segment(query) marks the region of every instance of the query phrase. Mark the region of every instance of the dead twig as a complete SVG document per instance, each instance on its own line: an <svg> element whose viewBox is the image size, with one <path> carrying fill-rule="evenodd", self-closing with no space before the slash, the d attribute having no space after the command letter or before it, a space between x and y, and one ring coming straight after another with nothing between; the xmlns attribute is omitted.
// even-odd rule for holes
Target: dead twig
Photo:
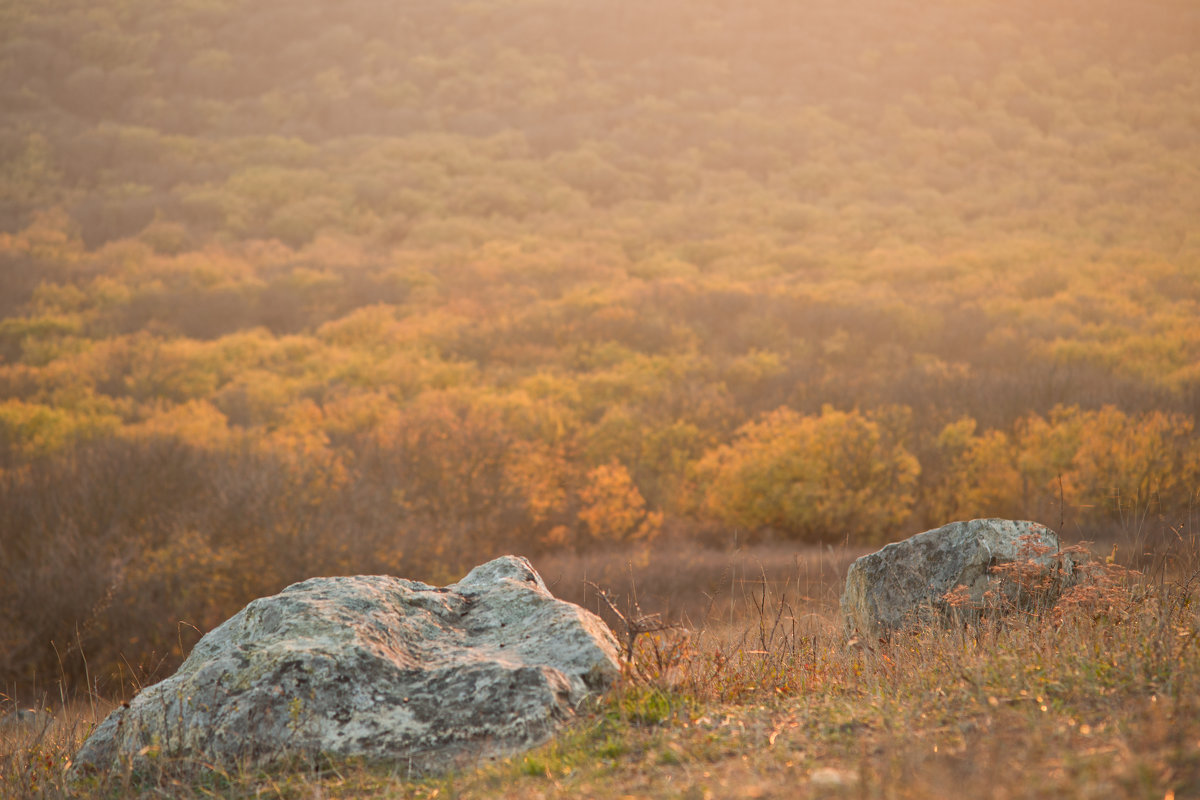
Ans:
<svg viewBox="0 0 1200 800"><path fill-rule="evenodd" d="M591 581L585 581L586 585L591 587L604 602L623 627L623 634L621 638L623 659L626 665L632 664L637 637L643 634L659 632L678 628L676 624L664 622L660 613L644 614L635 598L632 602L630 614L623 613L606 590Z"/></svg>

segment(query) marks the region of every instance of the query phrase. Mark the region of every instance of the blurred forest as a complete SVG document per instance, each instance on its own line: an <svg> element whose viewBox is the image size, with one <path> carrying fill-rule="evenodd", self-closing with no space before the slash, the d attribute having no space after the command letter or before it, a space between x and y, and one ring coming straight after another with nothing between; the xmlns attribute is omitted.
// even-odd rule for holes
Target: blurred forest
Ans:
<svg viewBox="0 0 1200 800"><path fill-rule="evenodd" d="M958 518L997 515L1037 519L1079 537L1148 514L1190 526L1200 478L1200 5L1190 0L345 0L0 0L0 564L0 684L83 674L88 654L94 681L175 663L194 636L258 596L312 574L382 571L444 583L493 554L754 538L871 546Z"/></svg>

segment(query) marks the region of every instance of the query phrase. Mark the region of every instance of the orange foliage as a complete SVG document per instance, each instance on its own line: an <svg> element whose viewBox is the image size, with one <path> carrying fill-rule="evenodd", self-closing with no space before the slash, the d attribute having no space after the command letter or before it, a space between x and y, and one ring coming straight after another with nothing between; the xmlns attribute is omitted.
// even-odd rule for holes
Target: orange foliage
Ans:
<svg viewBox="0 0 1200 800"><path fill-rule="evenodd" d="M615 461L592 469L587 474L585 483L579 494L582 506L577 515L596 542L609 543L646 542L656 537L660 531L663 519L662 512L647 512L644 500L624 466Z"/></svg>

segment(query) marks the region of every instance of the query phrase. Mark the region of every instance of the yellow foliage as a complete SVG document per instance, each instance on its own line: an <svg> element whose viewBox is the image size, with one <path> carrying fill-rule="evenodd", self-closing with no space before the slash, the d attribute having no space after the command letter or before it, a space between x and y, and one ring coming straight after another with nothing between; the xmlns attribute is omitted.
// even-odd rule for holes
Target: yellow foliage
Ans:
<svg viewBox="0 0 1200 800"><path fill-rule="evenodd" d="M970 418L964 418L944 426L937 439L936 446L941 464L940 474L926 488L922 498L922 512L927 523L934 525L953 520L995 516L1019 516L1022 482L1015 461L1015 450L1011 437L1001 431L991 430L976 435L976 421Z"/></svg>
<svg viewBox="0 0 1200 800"><path fill-rule="evenodd" d="M733 443L710 450L697 466L707 511L727 523L750 528L771 527L805 538L835 538L856 533L873 541L887 534L905 520L912 509L920 466L915 458L874 417L856 411L844 412L826 406L818 416L803 416L784 406L742 427Z"/></svg>
<svg viewBox="0 0 1200 800"><path fill-rule="evenodd" d="M324 413L312 400L301 400L290 405L284 410L281 424L257 442L257 447L279 459L286 466L293 490L303 502L315 506L346 483L349 477L346 467L339 455L332 447L324 428Z"/></svg>
<svg viewBox="0 0 1200 800"><path fill-rule="evenodd" d="M225 415L207 400L193 400L182 404L163 408L142 422L125 427L121 433L132 438L150 436L171 437L199 449L220 449L229 445L233 438Z"/></svg>
<svg viewBox="0 0 1200 800"><path fill-rule="evenodd" d="M22 461L55 453L74 443L114 433L120 425L120 420L104 413L75 412L61 408L14 399L0 401L0 447L18 455Z"/></svg>
<svg viewBox="0 0 1200 800"><path fill-rule="evenodd" d="M1101 507L1108 502L1130 509L1141 509L1153 501L1172 508L1189 506L1200 483L1200 461L1193 419L1180 415L1155 411L1132 418L1109 405L1097 411L1080 413L1083 431L1071 470L1072 483L1078 488L1082 501Z"/></svg>

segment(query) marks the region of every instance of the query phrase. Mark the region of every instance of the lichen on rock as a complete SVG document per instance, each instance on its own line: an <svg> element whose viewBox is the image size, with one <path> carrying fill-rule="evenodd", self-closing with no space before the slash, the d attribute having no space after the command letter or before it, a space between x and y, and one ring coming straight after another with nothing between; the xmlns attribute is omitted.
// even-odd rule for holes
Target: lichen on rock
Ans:
<svg viewBox="0 0 1200 800"><path fill-rule="evenodd" d="M585 697L604 692L619 674L616 640L600 618L575 605L554 598L527 559L507 555L477 567L458 583L442 588L389 576L315 578L292 585L275 596L257 599L202 638L175 674L143 691L100 723L75 756L76 770L105 769L124 762L137 767L154 758L171 758L175 764L215 765L222 768L259 767L297 758L354 756L398 762L416 774L439 772L513 754L546 741L576 710Z"/></svg>

